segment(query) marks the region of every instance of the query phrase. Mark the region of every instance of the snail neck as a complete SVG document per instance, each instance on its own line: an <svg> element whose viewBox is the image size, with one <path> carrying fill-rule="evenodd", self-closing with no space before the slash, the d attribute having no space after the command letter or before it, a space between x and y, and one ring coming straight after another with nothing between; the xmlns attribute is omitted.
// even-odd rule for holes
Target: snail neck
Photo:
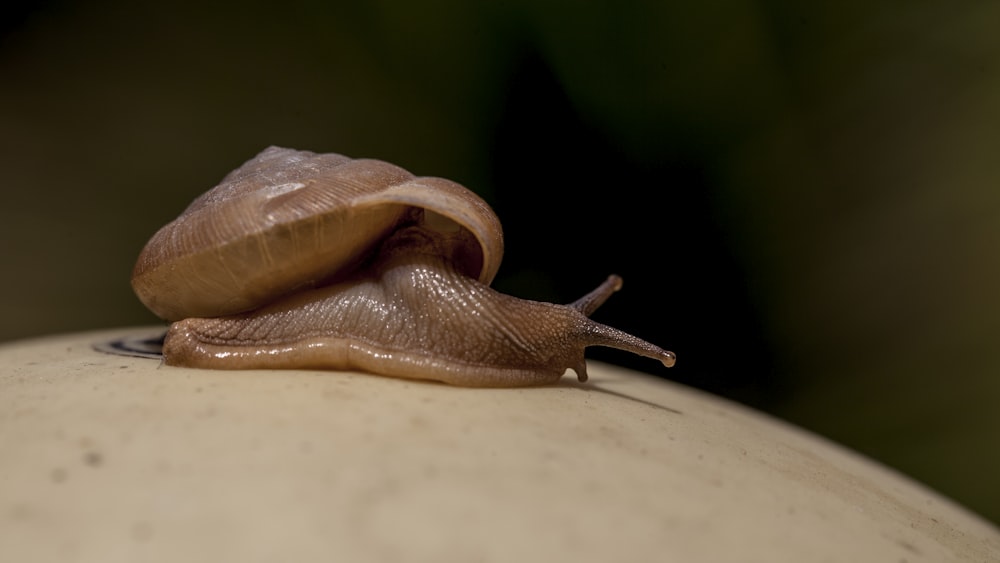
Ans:
<svg viewBox="0 0 1000 563"><path fill-rule="evenodd" d="M413 225L398 230L383 242L375 261L375 270L383 270L403 264L417 262L445 267L467 278L475 279L488 284L490 280L480 280L484 259L478 240L468 231L464 229L437 230L425 225Z"/></svg>
<svg viewBox="0 0 1000 563"><path fill-rule="evenodd" d="M395 235L384 245L376 268L382 285L393 287L390 294L411 296L411 308L433 304L434 311L423 311L428 315L445 313L452 319L452 327L463 331L466 339L474 340L480 335L494 333L487 340L508 340L508 351L512 354L504 360L511 365L517 365L520 358L529 358L532 365L552 373L560 373L567 368L574 369L582 382L587 378L583 352L586 347L599 346L619 349L660 361L666 368L675 365L675 354L628 333L592 320L588 317L622 286L622 279L614 274L592 291L571 304L561 305L521 299L504 294L457 272L454 266L455 257L446 251L455 248L444 234L412 227Z"/></svg>

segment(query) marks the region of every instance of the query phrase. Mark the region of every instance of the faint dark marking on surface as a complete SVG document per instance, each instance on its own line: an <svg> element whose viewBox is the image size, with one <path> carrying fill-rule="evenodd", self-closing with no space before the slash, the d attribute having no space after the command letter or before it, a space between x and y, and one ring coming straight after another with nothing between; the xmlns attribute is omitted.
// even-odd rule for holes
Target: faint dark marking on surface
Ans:
<svg viewBox="0 0 1000 563"><path fill-rule="evenodd" d="M93 349L100 352L119 355L156 359L162 359L162 346L166 332L153 336L147 334L139 335L128 335L108 341L92 344Z"/></svg>
<svg viewBox="0 0 1000 563"><path fill-rule="evenodd" d="M100 466L103 462L103 457L101 453L95 451L91 451L86 453L84 457L84 461L87 465L92 467L96 467Z"/></svg>

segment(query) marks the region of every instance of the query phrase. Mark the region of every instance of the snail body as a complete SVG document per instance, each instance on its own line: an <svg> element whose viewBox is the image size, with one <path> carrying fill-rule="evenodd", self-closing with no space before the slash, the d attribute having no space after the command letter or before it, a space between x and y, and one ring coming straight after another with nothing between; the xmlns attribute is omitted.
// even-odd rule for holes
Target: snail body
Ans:
<svg viewBox="0 0 1000 563"><path fill-rule="evenodd" d="M674 354L587 317L622 284L616 275L572 305L558 305L514 298L489 288L503 254L499 222L486 203L458 184L439 178L419 178L387 163L271 147L226 177L221 184L198 199L177 219L156 234L140 255L133 276L133 289L149 308L172 323L162 350L167 365L227 369L282 368L354 369L397 377L432 380L464 386L507 387L554 383L571 367L581 381L586 381L585 347L595 345L618 347L673 365Z"/></svg>

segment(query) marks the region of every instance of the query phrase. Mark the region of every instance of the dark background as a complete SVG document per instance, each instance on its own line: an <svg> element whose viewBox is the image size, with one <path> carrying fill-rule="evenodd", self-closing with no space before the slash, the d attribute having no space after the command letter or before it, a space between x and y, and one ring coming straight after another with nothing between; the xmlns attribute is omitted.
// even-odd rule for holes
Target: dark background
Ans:
<svg viewBox="0 0 1000 563"><path fill-rule="evenodd" d="M996 521L1000 519L1000 127L1000 4L935 2L793 3L741 0L697 2L430 0L145 3L108 1L9 3L0 37L0 311L0 340L156 321L132 296L128 280L133 261L148 237L229 171L270 144L389 160L417 174L449 177L477 191L494 206L505 227L507 254L495 286L519 296L567 303L615 272L624 276L626 286L594 317L678 352L676 369L611 351L592 350L590 357L627 365L738 400L818 432L902 470Z"/></svg>

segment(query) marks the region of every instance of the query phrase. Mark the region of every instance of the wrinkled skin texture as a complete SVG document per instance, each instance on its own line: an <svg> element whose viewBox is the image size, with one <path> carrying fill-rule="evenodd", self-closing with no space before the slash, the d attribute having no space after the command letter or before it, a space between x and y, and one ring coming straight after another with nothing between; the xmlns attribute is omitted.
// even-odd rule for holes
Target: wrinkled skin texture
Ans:
<svg viewBox="0 0 1000 563"><path fill-rule="evenodd" d="M286 368L354 369L396 377L434 380L457 385L483 387L509 387L555 383L567 369L573 369L582 381L586 379L584 348L590 345L611 345L659 359L668 366L673 364L672 354L586 317L616 289L621 280L614 278L574 305L566 306L519 299L496 292L476 280L456 274L440 256L439 246L427 234L412 232L396 236L368 276L297 294L252 313L218 318L195 318L173 323L163 349L168 364L223 369Z"/></svg>

